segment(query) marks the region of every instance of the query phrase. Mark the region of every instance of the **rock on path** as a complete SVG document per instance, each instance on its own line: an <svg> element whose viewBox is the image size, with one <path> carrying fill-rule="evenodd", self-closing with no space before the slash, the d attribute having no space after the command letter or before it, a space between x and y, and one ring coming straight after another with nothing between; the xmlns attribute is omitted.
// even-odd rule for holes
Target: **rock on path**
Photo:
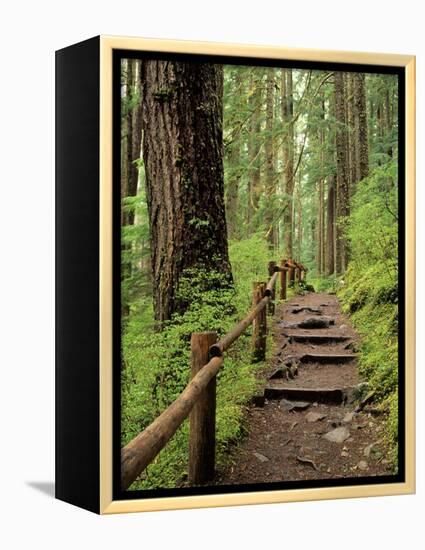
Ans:
<svg viewBox="0 0 425 550"><path fill-rule="evenodd" d="M345 478L386 475L390 472L388 452L382 431L382 418L372 418L365 407L372 399L358 377L356 355L358 338L349 321L342 313L336 296L323 293L301 295L277 306L273 328L276 352L270 363L264 396L257 396L247 413L248 437L233 450L232 467L219 473L216 483L232 485L284 481ZM353 400L363 393L366 397L357 408Z"/></svg>

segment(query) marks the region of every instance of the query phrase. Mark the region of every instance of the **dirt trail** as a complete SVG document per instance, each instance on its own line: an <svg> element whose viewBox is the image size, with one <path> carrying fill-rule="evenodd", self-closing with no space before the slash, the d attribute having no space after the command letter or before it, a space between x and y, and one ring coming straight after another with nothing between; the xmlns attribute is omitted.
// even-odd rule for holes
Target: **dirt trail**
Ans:
<svg viewBox="0 0 425 550"><path fill-rule="evenodd" d="M246 484L282 481L387 475L391 473L388 449L383 440L383 418L365 403L362 411L355 412L361 396L368 392L359 378L355 353L357 336L348 319L342 313L336 296L323 293L310 293L303 296L297 296L277 307L272 329L275 343L275 353L266 377L263 397L259 396L248 412L248 436L234 452L232 459L233 465L218 476L217 484ZM325 328L300 328L293 325L300 323L329 325Z"/></svg>

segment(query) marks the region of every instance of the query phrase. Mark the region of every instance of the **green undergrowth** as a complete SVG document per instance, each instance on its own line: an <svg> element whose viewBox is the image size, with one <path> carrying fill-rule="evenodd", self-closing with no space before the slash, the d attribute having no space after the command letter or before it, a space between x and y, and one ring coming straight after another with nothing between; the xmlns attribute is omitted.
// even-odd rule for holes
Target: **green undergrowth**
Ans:
<svg viewBox="0 0 425 550"><path fill-rule="evenodd" d="M362 270L356 270L353 266L349 268L345 278L346 285L338 292L343 304L343 311L350 314L352 322L361 337L359 361L359 372L362 378L368 382L371 390L375 392L375 400L386 415L386 436L392 447L395 466L398 426L397 422L398 414L398 304L397 280L392 273L383 271L383 267L379 263Z"/></svg>
<svg viewBox="0 0 425 550"><path fill-rule="evenodd" d="M311 285L314 289L315 292L335 293L339 287L339 278L332 276L326 277L315 277L307 278L306 283L307 285Z"/></svg>
<svg viewBox="0 0 425 550"><path fill-rule="evenodd" d="M370 387L375 393L375 401L384 412L386 420L386 437L392 448L394 467L396 469L398 422L398 318L397 225L394 214L397 210L396 188L393 182L396 176L394 162L384 167L377 169L372 176L358 184L358 188L352 200L352 213L349 228L349 234L352 258L347 271L341 280L338 295L342 302L344 312L349 313L354 326L361 337L359 364L360 376L369 383Z"/></svg>
<svg viewBox="0 0 425 550"><path fill-rule="evenodd" d="M253 237L246 240L230 243L229 251L234 279L234 289L221 290L195 291L205 287L205 278L220 278L220 273L191 273L187 280L180 283L180 292L184 294L189 282L196 288L192 293L192 302L185 314L174 318L162 332L155 332L152 322L152 305L145 299L132 303L128 320L123 333L122 408L122 445L126 444L155 419L181 392L189 381L190 367L190 334L195 332L216 330L219 337L227 332L251 307L253 281L266 281L268 256L267 246L261 238ZM219 468L224 466L227 459L229 447L240 440L245 433L244 414L246 404L259 387L258 374L265 366L265 362L253 363L251 355L251 333L248 329L226 353L224 365L217 376L217 405L216 420L217 464ZM164 449L130 489L144 489L182 486L186 482L188 461L188 422L186 420Z"/></svg>

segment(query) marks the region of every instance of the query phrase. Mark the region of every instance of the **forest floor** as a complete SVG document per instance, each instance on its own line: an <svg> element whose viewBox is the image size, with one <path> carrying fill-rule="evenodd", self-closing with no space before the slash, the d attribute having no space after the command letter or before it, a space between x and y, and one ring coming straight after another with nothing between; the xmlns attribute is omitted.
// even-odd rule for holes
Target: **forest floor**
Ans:
<svg viewBox="0 0 425 550"><path fill-rule="evenodd" d="M392 473L388 446L384 437L384 419L370 401L367 388L359 378L356 355L358 337L346 316L342 314L339 302L335 295L323 293L309 293L303 296L299 295L277 306L272 327L275 351L265 374L264 396L258 396L248 410L248 435L232 453L231 464L225 472L219 473L216 483L228 485L300 480L344 478L387 475ZM293 324L316 323L318 318L323 325L331 324L325 328L298 328Z"/></svg>

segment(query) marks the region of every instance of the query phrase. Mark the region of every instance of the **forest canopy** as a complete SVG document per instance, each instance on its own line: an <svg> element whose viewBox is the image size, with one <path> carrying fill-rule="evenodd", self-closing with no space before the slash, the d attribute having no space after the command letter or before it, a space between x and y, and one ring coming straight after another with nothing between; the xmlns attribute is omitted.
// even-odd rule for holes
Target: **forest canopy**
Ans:
<svg viewBox="0 0 425 550"><path fill-rule="evenodd" d="M293 258L308 268L310 281L317 290L329 290L338 294L362 337L361 373L377 391L388 414L388 436L395 445L397 439L398 321L398 79L396 75L337 71L129 59L121 61L121 197L122 443L125 444L157 417L182 390L189 379L189 340L191 332L213 330L222 335L249 309L252 281L263 279L268 261ZM233 348L218 379L217 435L219 464L226 461L226 451L244 432L243 407L258 387L257 374L264 366L251 358L246 343L246 335ZM133 486L139 488L184 485L188 430L185 423L164 451Z"/></svg>

